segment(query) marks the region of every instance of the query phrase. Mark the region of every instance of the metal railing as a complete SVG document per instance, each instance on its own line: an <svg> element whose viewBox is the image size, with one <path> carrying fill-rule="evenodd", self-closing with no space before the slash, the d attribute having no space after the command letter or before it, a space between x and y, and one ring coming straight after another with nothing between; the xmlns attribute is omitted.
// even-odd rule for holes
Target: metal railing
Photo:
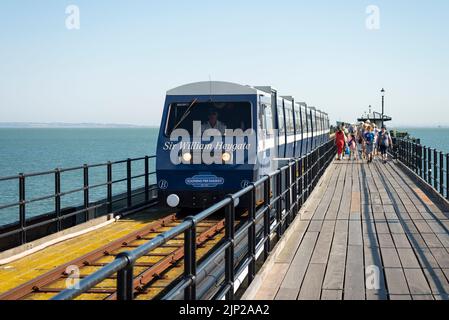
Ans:
<svg viewBox="0 0 449 320"><path fill-rule="evenodd" d="M85 165L71 168L28 174L0 178L0 182L16 181L18 185L18 202L0 205L0 213L6 209L18 208L18 218L16 222L1 226L0 233L0 239L11 237L19 237L18 244L24 244L30 241L26 235L35 229L55 225L51 233L58 232L64 229L64 221L70 218L75 218L82 223L98 216L114 212L119 213L152 201L151 191L158 189L155 185L150 184L150 177L155 175L155 171L150 171L150 160L155 159L155 156L146 156L144 157L92 165ZM27 197L26 181L33 177L43 177L47 179L54 179L54 193L47 195L31 198ZM53 211L39 215L28 214L26 206L43 201L53 201ZM62 191L61 186L62 174L73 173L80 177L81 184L79 188ZM80 203L76 206L65 207L61 205L61 200L66 197L81 192ZM94 184L89 183L90 170L104 170L106 181ZM91 193L93 189L98 189L104 187L104 195L101 200L91 202ZM113 166L127 166L121 172L125 177L113 180ZM133 166L138 162L143 162L143 170L138 170L143 173L133 175ZM114 185L126 183L126 187L120 188L121 192L113 194ZM138 179L144 180L142 186L133 189L132 182Z"/></svg>
<svg viewBox="0 0 449 320"><path fill-rule="evenodd" d="M449 190L448 186L449 178L449 154L441 152L436 149L425 146L406 139L394 139L394 143L395 147L394 152L397 159L420 177L444 197L449 200Z"/></svg>
<svg viewBox="0 0 449 320"><path fill-rule="evenodd" d="M207 209L194 216L189 217L175 227L157 236L146 243L131 251L120 253L115 260L92 274L82 279L75 288L69 288L56 295L52 300L64 300L73 299L88 291L107 278L117 274L117 300L132 300L137 291L133 284L134 280L133 272L136 261L140 258L178 236L184 234L184 272L175 285L161 299L173 299L180 296L187 300L201 299L203 295L197 293L197 287L211 265L219 258L224 261L224 270L217 279L222 279L213 288L212 299L234 299L236 277L246 270L250 284L256 275L256 260L263 252L263 260L270 255L272 235L280 238L293 220L325 171L334 158L336 152L334 141L331 140L300 159L291 160L288 164L238 192L229 196ZM198 224L224 209L225 236L205 258L197 259L197 244L196 237ZM237 229L235 224L236 202L244 196L249 197L248 218ZM245 239L244 254L237 254L236 249L241 240ZM261 204L256 201L256 192L262 190L263 198Z"/></svg>

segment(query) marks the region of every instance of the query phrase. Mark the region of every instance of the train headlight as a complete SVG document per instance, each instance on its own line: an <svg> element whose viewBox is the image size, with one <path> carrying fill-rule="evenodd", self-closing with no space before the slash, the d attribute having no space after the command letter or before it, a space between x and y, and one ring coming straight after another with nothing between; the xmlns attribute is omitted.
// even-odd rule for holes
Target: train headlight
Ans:
<svg viewBox="0 0 449 320"><path fill-rule="evenodd" d="M225 162L230 162L232 158L231 154L227 152L225 152L224 154L223 152L222 159Z"/></svg>
<svg viewBox="0 0 449 320"><path fill-rule="evenodd" d="M190 162L192 158L192 157L191 153L184 153L182 156L183 161L186 162Z"/></svg>

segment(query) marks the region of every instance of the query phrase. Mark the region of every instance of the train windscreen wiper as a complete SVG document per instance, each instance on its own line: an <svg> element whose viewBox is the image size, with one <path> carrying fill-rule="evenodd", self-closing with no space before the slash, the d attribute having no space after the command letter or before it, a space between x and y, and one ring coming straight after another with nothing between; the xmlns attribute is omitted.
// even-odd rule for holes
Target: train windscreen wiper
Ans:
<svg viewBox="0 0 449 320"><path fill-rule="evenodd" d="M186 110L183 114L180 119L173 128L172 131L172 132L177 129L180 125L187 117L190 113L193 107L196 103L198 100L198 98L194 99Z"/></svg>

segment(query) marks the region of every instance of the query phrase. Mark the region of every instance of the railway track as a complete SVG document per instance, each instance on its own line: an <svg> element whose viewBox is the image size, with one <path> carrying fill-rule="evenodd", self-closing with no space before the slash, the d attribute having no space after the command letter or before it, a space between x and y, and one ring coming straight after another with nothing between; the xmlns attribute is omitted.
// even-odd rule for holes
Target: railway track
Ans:
<svg viewBox="0 0 449 320"><path fill-rule="evenodd" d="M0 300L45 300L49 299L76 282L94 272L114 260L119 253L132 250L178 224L182 222L173 214L153 222L141 229L89 253L56 268L28 282L0 295ZM134 268L134 289L135 299L154 299L176 280L183 272L183 261L184 253L183 234L152 251L137 261ZM200 259L221 240L224 234L224 220L208 220L198 224L197 233L198 259ZM106 279L90 290L77 298L83 300L116 300L116 275Z"/></svg>

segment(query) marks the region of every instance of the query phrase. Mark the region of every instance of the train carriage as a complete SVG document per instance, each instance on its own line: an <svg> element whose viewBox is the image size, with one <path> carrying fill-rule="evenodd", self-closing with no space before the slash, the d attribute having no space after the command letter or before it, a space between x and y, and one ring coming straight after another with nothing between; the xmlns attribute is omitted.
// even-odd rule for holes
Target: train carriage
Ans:
<svg viewBox="0 0 449 320"><path fill-rule="evenodd" d="M161 197L170 207L195 208L204 208L258 180L263 176L272 172L290 160L305 155L327 139L325 135L318 139L316 109L307 107L306 103L298 103L290 96L280 97L275 89L268 87L253 87L225 82L198 82L177 87L167 92L158 140L156 167L157 179Z"/></svg>

